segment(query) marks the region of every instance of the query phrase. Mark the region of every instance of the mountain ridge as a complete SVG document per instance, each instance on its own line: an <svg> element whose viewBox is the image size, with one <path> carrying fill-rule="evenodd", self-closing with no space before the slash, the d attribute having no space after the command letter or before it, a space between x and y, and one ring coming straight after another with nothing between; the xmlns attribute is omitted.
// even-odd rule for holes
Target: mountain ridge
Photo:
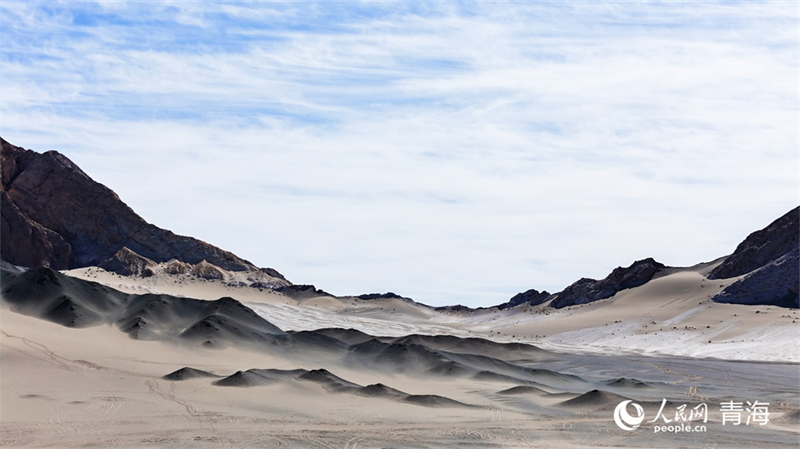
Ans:
<svg viewBox="0 0 800 449"><path fill-rule="evenodd" d="M2 184L0 190L2 217L2 235L0 251L3 260L14 265L29 267L48 267L59 270L95 266L121 275L148 277L160 272L171 275L186 274L209 280L226 280L237 285L272 289L297 299L319 296L334 296L311 285L294 285L273 268L260 268L234 254L192 237L180 236L147 222L122 201L111 189L93 180L67 157L55 151L40 153L15 146L0 138L2 146ZM717 302L797 307L800 278L797 255L800 250L800 207L796 207L765 227L748 235L736 249L708 274L708 279L741 278L711 299ZM650 258L635 261L628 267L618 267L602 280L581 278L556 294L531 289L516 295L506 302L489 307L473 308L457 305L433 308L437 310L456 313L495 308L499 310L544 304L548 307L559 308L585 304L613 297L621 291L643 285L667 270L676 270ZM390 292L351 296L363 300L395 298L429 307ZM231 273L246 272L246 282Z"/></svg>
<svg viewBox="0 0 800 449"><path fill-rule="evenodd" d="M2 259L15 265L30 267L48 267L60 270L96 266L125 275L150 275L153 265L175 260L191 265L198 276L218 278L221 274L216 268L233 272L252 272L258 280L274 281L282 285L292 285L274 269L261 269L234 254L192 237L178 235L149 223L139 216L109 188L93 180L67 157L55 151L40 153L15 146L0 138L2 149L2 183L0 187L2 202L2 242L0 249Z"/></svg>

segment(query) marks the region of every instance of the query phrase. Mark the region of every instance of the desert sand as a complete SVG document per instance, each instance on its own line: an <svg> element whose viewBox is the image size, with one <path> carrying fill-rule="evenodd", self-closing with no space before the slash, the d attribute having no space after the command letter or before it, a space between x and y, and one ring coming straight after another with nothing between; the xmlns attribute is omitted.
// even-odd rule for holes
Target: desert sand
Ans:
<svg viewBox="0 0 800 449"><path fill-rule="evenodd" d="M128 278L94 268L69 271L70 276L91 280L130 293L157 293L212 300L225 296L237 299L289 335L274 337L269 347L198 345L188 341L150 341L132 338L113 323L74 329L6 309L0 313L2 375L2 445L10 447L566 447L794 447L800 440L800 372L796 310L710 303L709 296L733 280L707 281L704 266L668 273L646 284L592 304L555 310L540 306L504 311L490 309L466 313L445 313L398 299L364 300L326 296L296 300L275 292L185 277ZM705 432L655 433L656 422L628 432L614 425L614 408L626 398L641 404L648 420L655 417L663 400L671 417L678 406L707 404L708 418ZM770 415L767 424L722 425L721 402L731 400L768 402ZM331 340L345 345L327 348Z"/></svg>
<svg viewBox="0 0 800 449"><path fill-rule="evenodd" d="M223 281L199 280L186 276L157 276L146 278L124 277L95 267L65 271L71 276L94 281L131 293L161 293L211 300L226 296L237 299L280 328L298 331L325 328L353 328L372 335L395 336L419 334L485 338L499 342L520 342L569 353L598 353L660 355L800 363L800 317L796 310L772 306L747 306L710 302L712 296L738 279L708 280L704 276L719 263L667 271L641 287L621 291L610 299L555 310L546 305L518 307L506 310L488 309L465 313L437 312L428 307L398 299L361 300L356 298L312 297L298 301L271 290L228 286Z"/></svg>

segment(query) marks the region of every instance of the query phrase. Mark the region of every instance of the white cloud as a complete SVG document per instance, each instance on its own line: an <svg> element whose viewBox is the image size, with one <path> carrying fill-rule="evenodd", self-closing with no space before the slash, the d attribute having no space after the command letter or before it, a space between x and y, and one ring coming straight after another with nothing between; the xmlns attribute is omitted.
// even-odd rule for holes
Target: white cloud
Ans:
<svg viewBox="0 0 800 449"><path fill-rule="evenodd" d="M726 254L746 235L797 204L797 126L796 85L796 12L790 3L666 3L354 4L342 14L322 3L272 4L174 2L155 11L133 4L102 3L100 25L82 28L72 24L73 7L3 3L3 35L2 136L13 143L38 150L59 149L116 192L147 220L180 233L194 235L262 265L275 266L295 282L314 283L337 294L392 290L429 303L495 304L526 288L559 290L581 276L601 277L616 266L650 255L668 264L690 264Z"/></svg>

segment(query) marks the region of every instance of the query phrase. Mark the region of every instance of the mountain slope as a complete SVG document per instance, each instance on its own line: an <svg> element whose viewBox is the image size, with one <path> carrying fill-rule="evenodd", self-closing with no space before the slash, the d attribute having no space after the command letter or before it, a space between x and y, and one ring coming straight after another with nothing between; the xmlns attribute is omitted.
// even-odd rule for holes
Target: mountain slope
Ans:
<svg viewBox="0 0 800 449"><path fill-rule="evenodd" d="M738 245L735 251L721 264L709 273L708 279L721 279L734 277L749 273L775 261L791 251L797 249L800 244L800 207L796 207L771 223L765 228L752 233Z"/></svg>
<svg viewBox="0 0 800 449"><path fill-rule="evenodd" d="M712 297L714 302L748 305L773 305L781 307L798 308L800 304L798 293L800 289L800 207L795 207L763 229L754 232L738 245L734 252L708 274L708 279L725 279L746 275ZM522 305L537 305L550 301L549 307L558 308L588 303L612 297L621 291L643 285L651 280L658 273L669 268L649 258L635 262L628 268L619 267L602 280L583 278L570 285L562 291L554 294L532 290L517 294L508 302L495 306L501 310Z"/></svg>
<svg viewBox="0 0 800 449"><path fill-rule="evenodd" d="M290 285L276 271L260 270L251 263L219 248L194 238L178 235L150 224L140 217L111 190L93 180L68 158L53 150L42 154L15 146L0 138L2 146L2 245L0 252L2 259L16 265L31 267L45 266L55 269L68 269L92 266L98 266L126 275L147 275L150 266L175 260L192 265L208 264L214 267L201 266L201 271L218 277L213 267L231 271L250 271L281 280L283 285Z"/></svg>

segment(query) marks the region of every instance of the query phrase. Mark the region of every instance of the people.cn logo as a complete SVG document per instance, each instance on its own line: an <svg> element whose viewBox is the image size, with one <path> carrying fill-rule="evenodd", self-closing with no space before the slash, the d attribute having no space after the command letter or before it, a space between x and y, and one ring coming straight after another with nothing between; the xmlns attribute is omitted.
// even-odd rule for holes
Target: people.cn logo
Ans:
<svg viewBox="0 0 800 449"><path fill-rule="evenodd" d="M630 400L626 400L617 405L614 411L614 420L617 426L626 431L632 431L638 428L644 419L644 409L638 404L634 403ZM627 408L628 404L632 405L636 411L636 416L629 415Z"/></svg>

